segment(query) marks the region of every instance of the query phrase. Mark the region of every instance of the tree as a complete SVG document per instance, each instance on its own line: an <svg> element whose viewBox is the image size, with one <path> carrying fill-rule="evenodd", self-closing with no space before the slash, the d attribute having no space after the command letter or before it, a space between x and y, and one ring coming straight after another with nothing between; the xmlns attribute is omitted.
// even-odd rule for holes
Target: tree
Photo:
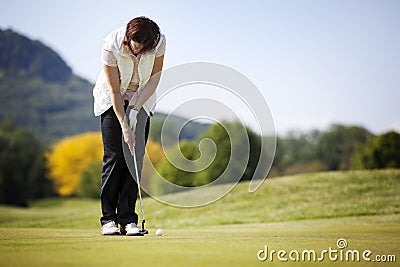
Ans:
<svg viewBox="0 0 400 267"><path fill-rule="evenodd" d="M163 150L161 146L158 142L152 141L154 140L149 139L147 142L146 147L146 153L152 164L155 166L164 158L164 154Z"/></svg>
<svg viewBox="0 0 400 267"><path fill-rule="evenodd" d="M323 134L320 130L313 130L305 133L298 131L290 131L283 137L278 137L276 151L273 166L273 173L269 176L288 175L307 172L312 172L326 170L326 166L319 157L318 152L320 141Z"/></svg>
<svg viewBox="0 0 400 267"><path fill-rule="evenodd" d="M82 171L79 183L77 189L77 195L82 197L91 198L99 198L100 196L100 184L102 168L102 161L100 160L96 160L89 163L88 163L87 167Z"/></svg>
<svg viewBox="0 0 400 267"><path fill-rule="evenodd" d="M355 151L357 146L364 145L367 141L372 135L369 131L362 127L354 126L347 126L337 124L330 126L330 129L322 134L318 147L317 157L326 165L329 170L341 170L350 169L351 166L352 156Z"/></svg>
<svg viewBox="0 0 400 267"><path fill-rule="evenodd" d="M225 183L233 181L246 180L251 180L258 163L261 151L261 137L249 129L244 127L238 122L228 122L224 122L211 125L206 133L200 136L197 142L180 142L178 147L173 148L168 154L170 157L162 160L157 168L161 176L178 185L185 186L199 186L208 184L221 177L221 182ZM178 167L173 165L170 160L176 163L180 166L187 166L184 161L189 160L193 162L190 165L199 171L194 172L183 170ZM211 160L211 157L215 148L215 157L207 167L205 163ZM207 145L211 143L202 143L201 140L211 139L214 145ZM185 159L180 156L180 152L184 155ZM202 161L194 162L201 157ZM202 155L199 149L201 149Z"/></svg>
<svg viewBox="0 0 400 267"><path fill-rule="evenodd" d="M94 132L90 132L66 138L60 141L53 146L52 150L46 153L47 165L49 172L49 178L53 181L56 192L62 196L70 196L75 194L83 171L87 168L90 162L101 160L103 155L103 147L100 133Z"/></svg>
<svg viewBox="0 0 400 267"><path fill-rule="evenodd" d="M314 130L309 133L305 133L297 131L289 131L284 138L277 138L277 149L275 157L275 161L274 165L278 168L281 173L285 173L286 169L301 165L306 165L313 161L317 160L316 149L318 144L320 140L320 131Z"/></svg>
<svg viewBox="0 0 400 267"><path fill-rule="evenodd" d="M246 127L245 129L247 133L249 142L249 157L247 165L244 173L241 179L244 180L251 180L256 169L259 163L261 151L261 147L262 137L251 130L250 128ZM263 164L265 163L260 163Z"/></svg>
<svg viewBox="0 0 400 267"><path fill-rule="evenodd" d="M373 169L392 168L400 168L400 134L391 130L390 132L380 135L370 139L365 146L359 148L356 152L353 158L353 168Z"/></svg>
<svg viewBox="0 0 400 267"><path fill-rule="evenodd" d="M164 157L164 153L163 149L159 143L154 141L149 138L146 145L146 152L143 163L141 181L141 185L144 190L142 191L143 195L146 195L149 188L156 188L157 191L162 191L162 189L159 185L156 175L159 163L161 162Z"/></svg>
<svg viewBox="0 0 400 267"><path fill-rule="evenodd" d="M43 150L39 141L29 130L21 129L15 127L9 123L4 123L0 125L0 203L23 206L27 206L29 200L34 198L46 196L52 193L48 189L49 184L45 176L43 156Z"/></svg>
<svg viewBox="0 0 400 267"><path fill-rule="evenodd" d="M157 169L160 175L167 180L174 184L187 187L203 185L203 181L199 181L199 177L197 173L183 170L178 167L174 166L171 161L176 163L182 165L185 159L192 161L196 160L200 157L200 153L197 143L185 141L181 141L178 146L171 148L169 155L171 155L170 161L168 158L163 158L158 165ZM186 158L181 157L181 153L184 157Z"/></svg>
<svg viewBox="0 0 400 267"><path fill-rule="evenodd" d="M221 123L216 123L210 126L207 132L199 138L200 140L208 138L212 140L216 146L216 153L215 157L213 161L200 175L205 177L208 182L211 182L218 178L225 170L228 166L231 156L231 152L232 150L231 145L231 141L227 131L224 127L229 124L225 121Z"/></svg>

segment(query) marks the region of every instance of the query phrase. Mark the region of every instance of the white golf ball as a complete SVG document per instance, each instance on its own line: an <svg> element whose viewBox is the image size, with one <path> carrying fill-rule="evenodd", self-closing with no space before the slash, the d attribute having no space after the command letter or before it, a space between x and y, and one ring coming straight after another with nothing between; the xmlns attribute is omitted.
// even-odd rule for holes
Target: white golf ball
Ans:
<svg viewBox="0 0 400 267"><path fill-rule="evenodd" d="M163 233L162 229L157 229L156 232L156 236L162 236L163 234Z"/></svg>

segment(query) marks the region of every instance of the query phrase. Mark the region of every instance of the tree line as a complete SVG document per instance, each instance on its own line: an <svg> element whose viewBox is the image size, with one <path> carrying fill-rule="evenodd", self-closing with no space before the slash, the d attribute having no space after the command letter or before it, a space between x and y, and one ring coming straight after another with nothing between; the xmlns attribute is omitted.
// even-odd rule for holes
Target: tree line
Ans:
<svg viewBox="0 0 400 267"><path fill-rule="evenodd" d="M68 196L99 197L102 153L101 135L97 133L87 133L65 138L56 143L51 148L43 147L37 137L30 131L16 127L9 123L1 123L0 128L0 203L23 206L29 205L29 200L54 196ZM363 127L334 124L327 131L313 130L308 132L292 131L283 136L278 136L275 157L268 177L273 177L308 172L359 169L400 168L400 134L392 131L379 135L375 135ZM239 122L226 122L223 126L217 123L209 126L206 132L191 140L183 140L178 144L167 149L173 161L185 160L177 155L181 153L186 159L194 161L201 156L199 148L200 141L209 138L213 140L217 148L214 161L202 171L194 172L179 169L166 158L160 144L151 138L147 145L148 159L164 178L176 184L184 186L197 186L206 184L216 179L226 169L232 151L231 142L226 130L228 128L235 132L240 128ZM250 180L259 161L261 147L261 137L250 129L246 128L248 139L250 153L241 180ZM143 182L152 186L154 172L145 164L143 170Z"/></svg>

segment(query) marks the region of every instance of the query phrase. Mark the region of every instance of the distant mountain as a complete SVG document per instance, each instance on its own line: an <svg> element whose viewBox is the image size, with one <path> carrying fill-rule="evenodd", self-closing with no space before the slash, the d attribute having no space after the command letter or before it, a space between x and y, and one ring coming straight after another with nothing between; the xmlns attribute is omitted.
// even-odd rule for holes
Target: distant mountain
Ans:
<svg viewBox="0 0 400 267"><path fill-rule="evenodd" d="M162 127L168 127L162 130L164 135L163 137L166 142L170 144L175 142L177 138L180 140L197 140L198 136L205 133L209 129L210 124L205 123L201 123L193 121L187 122L188 120L185 118L173 115L169 115L168 124L164 126L164 122L167 117L167 114L161 113L156 113L154 117L151 119L150 138L155 141L161 142L161 131ZM178 131L180 129L179 136L175 136L174 132Z"/></svg>
<svg viewBox="0 0 400 267"><path fill-rule="evenodd" d="M50 48L38 41L33 41L11 30L0 30L0 75L22 78L35 78L40 77L43 81L47 82L64 83L69 81L72 75L71 69L63 60L59 55Z"/></svg>
<svg viewBox="0 0 400 267"><path fill-rule="evenodd" d="M11 30L0 30L0 121L10 121L17 126L27 128L33 131L44 144L49 144L63 137L87 131L99 131L99 121L93 116L92 84L86 80L73 74L70 68L59 55L50 48L38 41L34 41Z"/></svg>
<svg viewBox="0 0 400 267"><path fill-rule="evenodd" d="M39 41L32 40L11 30L0 30L0 122L9 121L17 126L27 128L36 134L43 144L48 145L64 137L84 132L100 130L100 121L93 114L92 84L86 80L73 74L72 70L56 52ZM185 126L180 135L180 139L193 140L208 129L208 125L195 122L190 122ZM160 140L161 127L166 115L157 113L152 119L151 137L156 141ZM175 117L171 125L181 125L186 119Z"/></svg>

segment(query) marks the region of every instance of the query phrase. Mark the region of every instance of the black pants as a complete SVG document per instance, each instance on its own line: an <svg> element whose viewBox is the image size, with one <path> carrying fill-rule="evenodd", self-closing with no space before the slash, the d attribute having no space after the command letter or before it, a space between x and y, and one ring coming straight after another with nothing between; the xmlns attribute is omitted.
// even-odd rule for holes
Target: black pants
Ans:
<svg viewBox="0 0 400 267"><path fill-rule="evenodd" d="M123 151L123 146L127 146L123 140L121 127L112 107L101 115L101 129L104 148L104 153L102 169L101 192L101 201L102 217L99 219L102 225L111 221L118 223L122 226L131 223L137 223L138 217L135 211L135 207L138 191L137 184L133 178L128 168ZM139 112L136 133L136 148L138 164L138 171L141 172L143 162L144 148L148 138L150 119L143 108ZM132 162L131 158L127 161Z"/></svg>

